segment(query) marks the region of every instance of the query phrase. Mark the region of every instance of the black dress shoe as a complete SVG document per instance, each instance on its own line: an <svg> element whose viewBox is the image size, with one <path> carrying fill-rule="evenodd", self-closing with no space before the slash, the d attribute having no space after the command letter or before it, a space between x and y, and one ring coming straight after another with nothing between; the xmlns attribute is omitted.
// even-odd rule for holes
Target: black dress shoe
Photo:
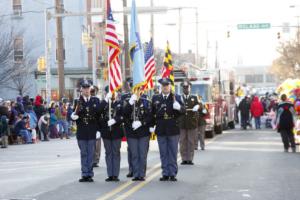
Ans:
<svg viewBox="0 0 300 200"><path fill-rule="evenodd" d="M139 177L139 181L145 181L145 178L143 177Z"/></svg>
<svg viewBox="0 0 300 200"><path fill-rule="evenodd" d="M111 176L106 179L104 180L107 182L109 182L113 181L113 177Z"/></svg>
<svg viewBox="0 0 300 200"><path fill-rule="evenodd" d="M127 178L132 178L133 177L133 173L128 173L127 176Z"/></svg>
<svg viewBox="0 0 300 200"><path fill-rule="evenodd" d="M79 179L79 182L88 182L88 177L81 177L83 178Z"/></svg>
<svg viewBox="0 0 300 200"><path fill-rule="evenodd" d="M178 181L177 180L175 176L171 176L170 179L170 181L174 182Z"/></svg>
<svg viewBox="0 0 300 200"><path fill-rule="evenodd" d="M191 161L187 161L187 165L193 165L195 164Z"/></svg>
<svg viewBox="0 0 300 200"><path fill-rule="evenodd" d="M136 177L131 180L133 181L139 181L140 180L139 177Z"/></svg>
<svg viewBox="0 0 300 200"><path fill-rule="evenodd" d="M93 168L98 168L100 166L96 163L94 163L93 166Z"/></svg>
<svg viewBox="0 0 300 200"><path fill-rule="evenodd" d="M113 176L113 181L118 182L120 181L118 177L117 176Z"/></svg>
<svg viewBox="0 0 300 200"><path fill-rule="evenodd" d="M169 176L164 176L159 179L161 181L168 181L169 180Z"/></svg>
<svg viewBox="0 0 300 200"><path fill-rule="evenodd" d="M189 163L187 161L183 161L182 160L181 165L185 165Z"/></svg>
<svg viewBox="0 0 300 200"><path fill-rule="evenodd" d="M87 181L85 182L94 182L93 178L91 177L87 177Z"/></svg>

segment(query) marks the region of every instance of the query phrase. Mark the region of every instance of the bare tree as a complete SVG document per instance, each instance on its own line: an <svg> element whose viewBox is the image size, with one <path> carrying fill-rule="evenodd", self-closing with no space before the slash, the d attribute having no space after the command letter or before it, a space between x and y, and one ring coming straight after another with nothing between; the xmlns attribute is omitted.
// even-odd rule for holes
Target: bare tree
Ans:
<svg viewBox="0 0 300 200"><path fill-rule="evenodd" d="M31 55L31 51L35 49L35 42L32 40L23 47L23 59L19 59L16 63L14 56L14 46L15 38L19 37L23 38L24 33L25 33L24 29L20 29L20 28L16 31L14 27L6 24L0 19L0 86L3 88L8 88L17 91L19 95L23 96L24 94L28 92L33 85L32 80L33 80L34 68L36 60L35 56Z"/></svg>
<svg viewBox="0 0 300 200"><path fill-rule="evenodd" d="M300 67L300 41L296 40L292 40L284 43L281 43L277 50L279 52L280 56L280 57L274 60L271 68L270 71L272 73L280 80L284 80L288 78L299 78L300 70L299 65Z"/></svg>
<svg viewBox="0 0 300 200"><path fill-rule="evenodd" d="M6 85L9 78L13 71L12 67L11 67L13 63L13 53L14 49L13 46L14 42L14 38L13 29L10 27L6 27L4 23L0 20L0 86Z"/></svg>

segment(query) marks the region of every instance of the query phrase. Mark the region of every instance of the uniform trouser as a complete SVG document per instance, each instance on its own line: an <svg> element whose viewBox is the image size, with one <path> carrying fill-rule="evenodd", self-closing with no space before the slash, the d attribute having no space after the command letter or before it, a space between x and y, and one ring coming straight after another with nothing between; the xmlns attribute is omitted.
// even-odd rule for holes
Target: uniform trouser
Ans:
<svg viewBox="0 0 300 200"><path fill-rule="evenodd" d="M131 150L128 144L127 149L127 156L129 169L129 173L133 173L133 169L132 158L132 156Z"/></svg>
<svg viewBox="0 0 300 200"><path fill-rule="evenodd" d="M101 138L97 139L96 138L96 142L94 155L93 162L94 164L98 164L100 160L101 150Z"/></svg>
<svg viewBox="0 0 300 200"><path fill-rule="evenodd" d="M7 147L8 145L8 136L6 135L2 135L4 136L1 136L2 147Z"/></svg>
<svg viewBox="0 0 300 200"><path fill-rule="evenodd" d="M293 149L295 149L295 141L293 131L293 129L289 130L280 130L282 141L284 145L284 148L287 149L290 147Z"/></svg>
<svg viewBox="0 0 300 200"><path fill-rule="evenodd" d="M121 139L113 139L115 140L105 139L103 137L103 141L105 150L105 158L107 167L107 171L108 177L114 176L118 177L119 176L120 168L120 163L121 157L120 153L121 143Z"/></svg>
<svg viewBox="0 0 300 200"><path fill-rule="evenodd" d="M136 177L145 177L146 173L146 166L147 156L150 138L150 136L146 136L148 137L134 138L127 138L128 145L131 151L131 159L133 170L133 176Z"/></svg>
<svg viewBox="0 0 300 200"><path fill-rule="evenodd" d="M197 128L193 129L181 129L180 132L180 151L181 157L183 161L192 161L194 157L195 143L195 138L197 134Z"/></svg>
<svg viewBox="0 0 300 200"><path fill-rule="evenodd" d="M78 145L80 150L81 162L81 167L82 177L86 177L88 176L92 177L94 176L93 169L93 158L95 147L96 140L78 140Z"/></svg>
<svg viewBox="0 0 300 200"><path fill-rule="evenodd" d="M157 138L159 147L162 171L162 175L165 176L176 176L178 171L177 160L178 149L179 135L174 135L176 136L158 136Z"/></svg>
<svg viewBox="0 0 300 200"><path fill-rule="evenodd" d="M198 145L200 140L200 145L201 149L205 149L205 130L206 126L204 125L202 125L198 127L198 131L195 137L195 142L196 140L195 145L196 149L198 149Z"/></svg>

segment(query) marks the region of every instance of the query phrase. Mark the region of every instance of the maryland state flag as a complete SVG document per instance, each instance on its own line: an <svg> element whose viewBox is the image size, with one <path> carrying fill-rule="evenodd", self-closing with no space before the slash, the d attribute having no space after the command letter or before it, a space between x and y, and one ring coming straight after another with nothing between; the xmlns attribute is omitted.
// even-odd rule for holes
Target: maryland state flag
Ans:
<svg viewBox="0 0 300 200"><path fill-rule="evenodd" d="M172 82L172 89L173 93L175 91L174 76L173 67L174 69L172 62L172 57L169 45L169 43L167 40L167 45L165 53L164 61L164 65L162 71L162 78L170 78Z"/></svg>

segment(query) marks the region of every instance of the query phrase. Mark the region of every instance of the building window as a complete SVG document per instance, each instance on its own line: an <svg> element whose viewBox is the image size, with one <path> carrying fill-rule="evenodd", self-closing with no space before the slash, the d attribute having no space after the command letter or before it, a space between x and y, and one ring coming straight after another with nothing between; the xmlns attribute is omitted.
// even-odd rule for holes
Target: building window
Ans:
<svg viewBox="0 0 300 200"><path fill-rule="evenodd" d="M18 17L22 16L22 4L21 0L13 0L12 3L13 12L14 16Z"/></svg>
<svg viewBox="0 0 300 200"><path fill-rule="evenodd" d="M65 61L66 60L65 49L65 40L63 37L63 60ZM57 51L58 43L58 39L56 39L56 62L58 59L58 49Z"/></svg>
<svg viewBox="0 0 300 200"><path fill-rule="evenodd" d="M277 80L275 80L275 76L272 74L267 74L266 77L266 82L269 83L273 83Z"/></svg>
<svg viewBox="0 0 300 200"><path fill-rule="evenodd" d="M92 8L102 8L102 1L100 0L93 0L92 3Z"/></svg>
<svg viewBox="0 0 300 200"><path fill-rule="evenodd" d="M245 82L248 83L263 83L263 75L261 74L257 74L255 75L245 75Z"/></svg>
<svg viewBox="0 0 300 200"><path fill-rule="evenodd" d="M14 61L17 62L21 62L23 59L23 38L17 37L19 38L15 38L14 43Z"/></svg>

